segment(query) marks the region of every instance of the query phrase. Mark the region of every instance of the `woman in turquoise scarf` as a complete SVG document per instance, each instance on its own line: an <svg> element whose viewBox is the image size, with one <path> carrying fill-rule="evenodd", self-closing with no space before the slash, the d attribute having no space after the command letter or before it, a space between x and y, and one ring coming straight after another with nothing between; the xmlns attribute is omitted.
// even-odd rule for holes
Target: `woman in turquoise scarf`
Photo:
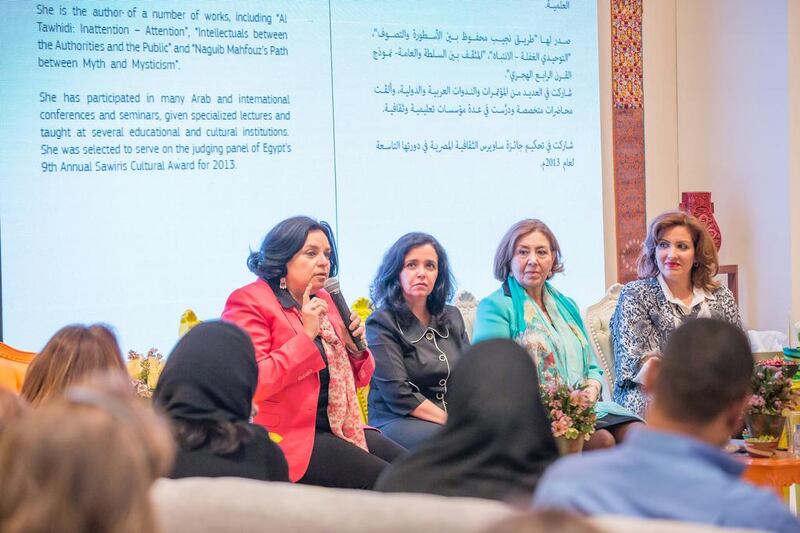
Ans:
<svg viewBox="0 0 800 533"><path fill-rule="evenodd" d="M546 281L563 269L559 245L552 231L541 220L525 219L512 226L501 241L494 260L495 277L504 283L501 288L482 300L478 308L472 342L493 338L509 338L515 340L528 350L541 370L545 360L551 353L560 378L571 386L585 384L594 399L600 399L604 380L591 347L576 304ZM623 440L626 432L641 420L630 411L615 403L607 401L597 401L595 408L597 419L596 430L585 446L586 450L609 447Z"/></svg>

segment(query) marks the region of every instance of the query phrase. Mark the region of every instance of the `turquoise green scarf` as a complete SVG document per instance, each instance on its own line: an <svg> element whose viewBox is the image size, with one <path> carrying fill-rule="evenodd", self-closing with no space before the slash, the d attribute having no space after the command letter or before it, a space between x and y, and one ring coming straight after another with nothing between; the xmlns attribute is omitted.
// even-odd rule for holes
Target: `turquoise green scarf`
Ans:
<svg viewBox="0 0 800 533"><path fill-rule="evenodd" d="M544 290L553 301L560 315L571 328L582 335L580 344L582 348L581 353L567 355L580 357L583 362L584 374L583 379L591 378L598 379L594 376L589 376L586 371L595 365L595 357L588 340L588 336L577 308L573 302L552 286L549 282L545 282ZM513 307L513 337L516 338L526 330L527 326L524 308L529 296L513 276L509 276L508 281ZM560 368L564 365L559 364L558 372L565 378L567 377L566 368Z"/></svg>
<svg viewBox="0 0 800 533"><path fill-rule="evenodd" d="M593 379L603 384L605 381L591 346L578 309L574 302L562 294L546 281L544 289L547 299L555 305L555 310L577 338L577 342L564 343L564 349L569 353L561 353L555 357L556 369L562 380L573 386L587 379ZM528 326L525 316L525 304L530 298L512 275L507 280L510 291L512 303L512 338L517 339L525 332ZM613 402L598 401L594 408L599 419L609 414L636 417L632 412ZM554 322L559 321L559 317L553 317L551 308L551 317ZM580 361L582 365L574 365Z"/></svg>

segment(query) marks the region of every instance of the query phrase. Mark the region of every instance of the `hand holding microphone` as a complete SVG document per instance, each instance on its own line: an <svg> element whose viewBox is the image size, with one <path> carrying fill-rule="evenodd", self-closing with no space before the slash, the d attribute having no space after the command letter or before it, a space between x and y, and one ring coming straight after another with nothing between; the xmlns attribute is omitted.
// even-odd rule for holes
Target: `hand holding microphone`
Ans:
<svg viewBox="0 0 800 533"><path fill-rule="evenodd" d="M319 333L320 323L321 317L327 313L327 304L324 300L317 298L311 298L310 293L313 284L310 281L303 295L301 312L303 317L303 324L305 332L312 340L316 338Z"/></svg>
<svg viewBox="0 0 800 533"><path fill-rule="evenodd" d="M331 297L344 322L353 343L354 350L350 345L351 343L347 342L349 351L358 352L366 351L367 347L364 337L364 327L361 323L360 318L356 313L351 311L344 297L341 292L338 279L334 278L328 278L325 282L324 287Z"/></svg>

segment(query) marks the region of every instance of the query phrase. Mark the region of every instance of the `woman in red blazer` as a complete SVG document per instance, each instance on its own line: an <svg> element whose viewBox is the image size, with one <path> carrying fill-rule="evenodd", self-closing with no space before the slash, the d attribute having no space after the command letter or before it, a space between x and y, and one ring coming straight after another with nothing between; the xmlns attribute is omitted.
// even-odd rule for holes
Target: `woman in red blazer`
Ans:
<svg viewBox="0 0 800 533"><path fill-rule="evenodd" d="M254 402L259 410L253 421L264 426L278 440L289 465L289 476L292 481L334 487L371 488L383 468L405 450L374 430L364 430L355 389L369 384L375 365L370 351L358 352L352 337L363 337L364 329L355 313L351 315L350 335L329 295L322 287L329 276L337 273L337 258L334 238L330 226L307 217L295 217L279 222L266 236L258 252L251 253L247 265L260 279L233 292L227 300L221 319L236 323L249 333L255 346L259 375Z"/></svg>

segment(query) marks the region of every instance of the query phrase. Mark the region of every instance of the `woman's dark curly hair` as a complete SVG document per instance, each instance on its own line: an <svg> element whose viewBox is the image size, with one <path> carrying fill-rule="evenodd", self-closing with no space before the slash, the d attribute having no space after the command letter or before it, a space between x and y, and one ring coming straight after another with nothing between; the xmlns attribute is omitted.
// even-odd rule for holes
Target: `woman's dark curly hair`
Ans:
<svg viewBox="0 0 800 533"><path fill-rule="evenodd" d="M286 265L303 246L310 231L319 230L325 234L331 247L330 264L330 277L336 276L338 272L338 258L335 240L331 227L326 221L318 221L306 216L296 216L282 221L272 228L265 237L258 251L250 254L247 260L247 265L250 271L266 281L278 279L286 275L287 271Z"/></svg>
<svg viewBox="0 0 800 533"><path fill-rule="evenodd" d="M405 258L411 249L428 244L434 248L438 257L438 273L433 289L427 300L427 308L432 316L441 317L444 310L445 304L453 298L455 291L455 281L450 268L446 252L440 243L431 235L419 232L412 232L402 236L388 249L384 256L370 289L370 295L376 307L384 306L393 312L405 322L411 320L411 313L405 300L399 277L400 273L404 267Z"/></svg>

